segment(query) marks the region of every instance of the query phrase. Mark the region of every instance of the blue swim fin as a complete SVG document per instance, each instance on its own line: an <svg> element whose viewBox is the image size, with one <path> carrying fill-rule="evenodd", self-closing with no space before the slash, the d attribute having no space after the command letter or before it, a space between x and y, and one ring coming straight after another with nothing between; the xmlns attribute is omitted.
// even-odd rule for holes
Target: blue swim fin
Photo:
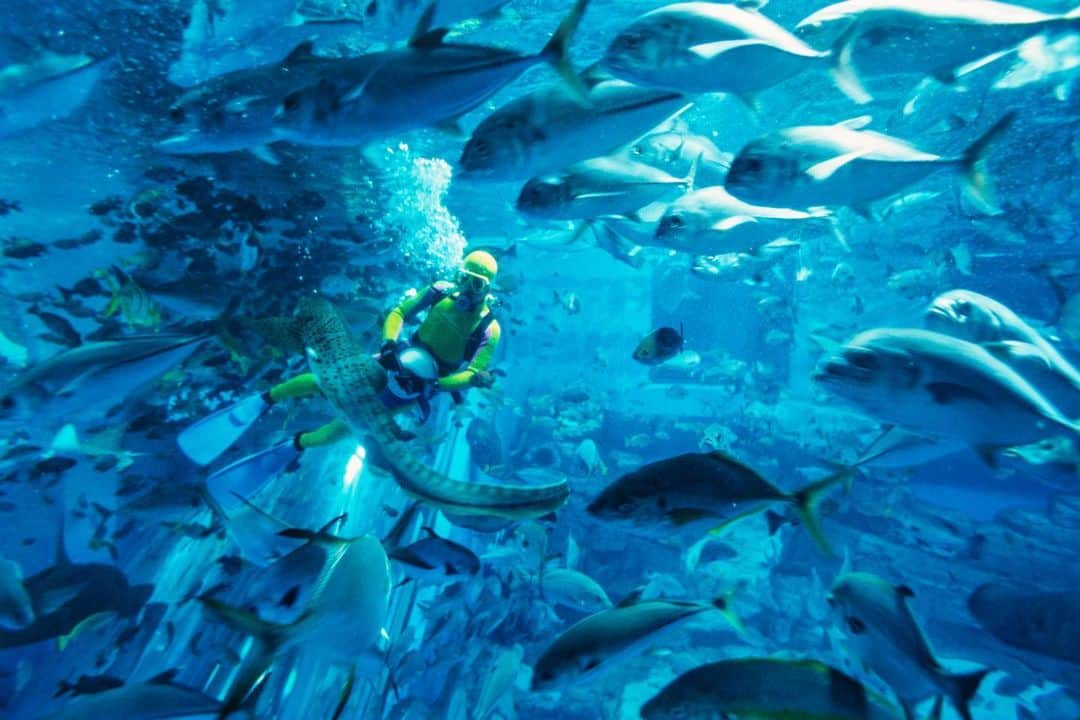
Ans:
<svg viewBox="0 0 1080 720"><path fill-rule="evenodd" d="M272 479L298 460L302 451L295 446L293 439L283 442L241 459L209 475L206 480L207 491L225 512L229 512L242 505L244 500L249 499Z"/></svg>
<svg viewBox="0 0 1080 720"><path fill-rule="evenodd" d="M239 438L261 415L270 406L263 394L257 394L242 399L203 418L181 432L178 437L178 445L186 456L194 462L204 466L210 464L236 442Z"/></svg>

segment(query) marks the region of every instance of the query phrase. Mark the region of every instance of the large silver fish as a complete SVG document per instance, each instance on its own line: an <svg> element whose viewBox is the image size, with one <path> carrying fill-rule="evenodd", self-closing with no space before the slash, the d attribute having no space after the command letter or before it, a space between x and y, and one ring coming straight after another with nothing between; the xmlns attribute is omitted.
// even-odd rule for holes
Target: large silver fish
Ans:
<svg viewBox="0 0 1080 720"><path fill-rule="evenodd" d="M906 586L894 586L878 576L867 573L844 573L837 578L831 590L829 602L842 616L854 654L890 686L901 702L907 720L915 720L915 706L926 697L943 694L949 697L962 717L971 720L969 704L989 670L960 674L948 672L937 659L909 603L913 593Z"/></svg>
<svg viewBox="0 0 1080 720"><path fill-rule="evenodd" d="M818 507L824 494L836 485L849 479L850 473L842 472L811 484L793 494L782 491L750 467L720 451L708 453L687 453L645 465L620 477L605 488L587 507L589 514L606 520L627 522L654 530L667 524L678 526L704 521L714 526L764 510L771 504L784 503L794 506L808 531L823 550L830 551L818 514Z"/></svg>
<svg viewBox="0 0 1080 720"><path fill-rule="evenodd" d="M800 21L796 29L804 36L812 37L820 31L838 33L834 50L839 64L847 69L841 73L849 80L849 93L864 100L872 99L858 80L858 74L873 75L914 74L934 77L944 82L953 82L965 67L1012 49L1025 40L1041 33L1080 28L1080 9L1063 16L1049 14L1025 7L991 0L844 0L821 9Z"/></svg>
<svg viewBox="0 0 1080 720"><path fill-rule="evenodd" d="M28 62L9 65L0 69L0 137L35 127L49 121L66 117L83 105L111 65L109 58L96 59L85 55L62 55L54 53L44 53Z"/></svg>
<svg viewBox="0 0 1080 720"><path fill-rule="evenodd" d="M937 437L960 439L989 459L994 450L1015 445L1025 445L1057 433L1080 438L1080 427L1064 416L1021 375L978 345L923 329L881 328L857 334L837 353L828 358L814 378L833 391L860 406L879 419L899 425L914 432Z"/></svg>
<svg viewBox="0 0 1080 720"><path fill-rule="evenodd" d="M0 414L5 418L26 418L33 415L39 419L64 417L65 422L82 413L109 408L118 404L180 363L209 339L210 335L186 335L162 333L157 335L131 336L120 339L88 343L62 352L25 370L0 390Z"/></svg>
<svg viewBox="0 0 1080 720"><path fill-rule="evenodd" d="M1061 354L1054 345L1007 306L985 295L968 290L956 289L942 294L934 299L924 315L924 323L927 328L980 344L1011 366L1043 392L1047 399L1069 417L1080 416L1080 371Z"/></svg>
<svg viewBox="0 0 1080 720"><path fill-rule="evenodd" d="M675 177L687 177L694 168L694 185L700 188L722 185L733 157L730 153L723 152L707 137L673 129L649 134L626 148L622 153L630 160L644 163L664 171Z"/></svg>
<svg viewBox="0 0 1080 720"><path fill-rule="evenodd" d="M578 0L545 47L536 54L524 54L496 47L442 42L445 30L426 31L427 19L423 20L409 46L337 61L325 68L316 82L285 97L274 121L277 137L308 145L360 145L406 131L450 123L477 107L532 66L548 62L575 87L580 83L567 57L568 44L585 11L588 0Z"/></svg>
<svg viewBox="0 0 1080 720"><path fill-rule="evenodd" d="M134 618L149 600L154 588L150 585L131 585L123 572L113 566L95 563L74 564L66 554L62 528L58 534L58 545L53 565L25 579L23 583L35 613L31 622L17 629L0 627L0 648L20 647L67 635L89 617L103 613L114 613L123 618Z"/></svg>
<svg viewBox="0 0 1080 720"><path fill-rule="evenodd" d="M588 160L574 165L556 174L532 178L522 188L517 201L517 209L526 215L550 219L575 220L611 216L631 215L650 204L672 199L686 191L692 184L692 177L677 178L649 165L608 156Z"/></svg>
<svg viewBox="0 0 1080 720"><path fill-rule="evenodd" d="M604 81L590 87L586 103L565 87L555 86L529 93L506 104L484 119L474 130L462 153L459 165L461 177L483 180L517 180L560 170L588 158L609 153L634 140L690 106L692 102L677 92L638 87L621 81Z"/></svg>
<svg viewBox="0 0 1080 720"><path fill-rule="evenodd" d="M767 207L749 204L733 196L722 185L691 191L668 205L656 228L655 241L658 245L698 255L710 255L732 252L752 253L774 240L788 228L798 227L794 222L824 217L828 214L820 210L811 212L778 207Z"/></svg>
<svg viewBox="0 0 1080 720"><path fill-rule="evenodd" d="M671 629L697 615L715 609L722 611L737 628L738 620L731 612L726 599L717 599L713 604L665 600L640 600L633 595L615 607L600 611L583 619L561 634L542 654L534 666L532 689L538 691L561 688L611 668L620 659L642 649L646 643L654 642L660 632Z"/></svg>
<svg viewBox="0 0 1080 720"><path fill-rule="evenodd" d="M278 140L273 127L274 115L289 94L313 81L319 71L336 61L314 55L312 43L304 42L294 48L290 54L279 62L228 73L196 85L184 93L174 102L169 111L169 135L158 142L156 148L165 153L183 155L210 153L224 153L248 150L270 162L277 162L266 146Z"/></svg>
<svg viewBox="0 0 1080 720"><path fill-rule="evenodd" d="M784 718L812 718L824 720L899 720L904 716L887 699L868 689L854 679L836 669L817 661L762 658L746 658L706 664L684 673L669 684L641 708L641 717L645 720L683 720L687 718L719 718L731 716L777 720Z"/></svg>
<svg viewBox="0 0 1080 720"><path fill-rule="evenodd" d="M607 50L602 64L617 77L630 82L687 93L727 92L749 99L755 94L811 68L828 68L831 54L814 49L762 14L731 4L704 2L685 2L668 5L644 14L615 36Z"/></svg>
<svg viewBox="0 0 1080 720"><path fill-rule="evenodd" d="M798 208L850 206L866 213L869 204L892 195L940 170L950 170L964 175L964 188L970 200L986 214L997 213L983 165L988 148L1007 129L1013 118L1011 113L1001 119L959 156L946 157L926 152L893 137L862 129L870 118L861 118L833 125L811 125L787 128L761 137L748 143L735 158L725 184L732 194L748 202L774 206Z"/></svg>

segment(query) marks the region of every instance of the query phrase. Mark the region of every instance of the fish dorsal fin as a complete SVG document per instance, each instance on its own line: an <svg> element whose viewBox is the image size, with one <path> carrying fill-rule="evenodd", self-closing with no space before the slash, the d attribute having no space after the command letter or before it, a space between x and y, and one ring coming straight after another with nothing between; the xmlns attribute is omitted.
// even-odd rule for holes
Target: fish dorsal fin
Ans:
<svg viewBox="0 0 1080 720"><path fill-rule="evenodd" d="M866 128L873 120L872 116L867 114L855 117L838 122L834 124L834 127L844 128L851 130L860 130Z"/></svg>
<svg viewBox="0 0 1080 720"><path fill-rule="evenodd" d="M615 606L621 608L632 606L640 602L644 591L644 587L640 587L634 589Z"/></svg>
<svg viewBox="0 0 1080 720"><path fill-rule="evenodd" d="M402 512L392 528L382 540L382 544L389 550L401 545L402 538L415 517L419 509L419 503L413 503L403 512Z"/></svg>
<svg viewBox="0 0 1080 720"><path fill-rule="evenodd" d="M823 181L829 178L842 168L865 154L864 150L859 150L848 153L842 154L824 161L820 162L809 167L805 170L805 174L818 181Z"/></svg>
<svg viewBox="0 0 1080 720"><path fill-rule="evenodd" d="M432 31L432 24L436 7L436 2L432 1L426 8L418 20L408 41L408 46L413 47L424 47L421 40Z"/></svg>
<svg viewBox="0 0 1080 720"><path fill-rule="evenodd" d="M146 681L149 684L172 684L179 671L177 668L172 668L152 677Z"/></svg>
<svg viewBox="0 0 1080 720"><path fill-rule="evenodd" d="M281 63L285 66L314 57L314 42L310 40L306 40L296 46L286 57Z"/></svg>
<svg viewBox="0 0 1080 720"><path fill-rule="evenodd" d="M441 46L450 29L446 28L438 28L433 30L429 31L418 37L410 39L409 46L413 48L424 48L429 49Z"/></svg>

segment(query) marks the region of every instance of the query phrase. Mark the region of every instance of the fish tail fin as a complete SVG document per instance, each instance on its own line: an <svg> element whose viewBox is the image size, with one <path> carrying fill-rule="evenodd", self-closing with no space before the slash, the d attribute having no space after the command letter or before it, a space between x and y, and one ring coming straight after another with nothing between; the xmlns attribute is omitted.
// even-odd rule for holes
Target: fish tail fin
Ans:
<svg viewBox="0 0 1080 720"><path fill-rule="evenodd" d="M845 469L810 485L794 494L793 499L801 520L815 542L826 554L832 556L834 553L829 544L822 528L819 510L819 506L825 495L833 486L842 482L849 487L854 470Z"/></svg>
<svg viewBox="0 0 1080 720"><path fill-rule="evenodd" d="M978 671L964 674L947 675L946 677L949 697L957 711L964 720L972 720L969 704L976 694L982 681L989 673L993 672L993 668L985 668Z"/></svg>
<svg viewBox="0 0 1080 720"><path fill-rule="evenodd" d="M588 96L588 89L580 77L570 61L568 53L569 43L585 12L589 0L577 0L569 13L562 21L549 41L541 51L539 55L549 62L574 94L584 101Z"/></svg>
<svg viewBox="0 0 1080 720"><path fill-rule="evenodd" d="M941 720L943 711L944 701L943 696L940 695L936 696L930 713L928 716L928 720Z"/></svg>
<svg viewBox="0 0 1080 720"><path fill-rule="evenodd" d="M712 600L711 605L716 609L722 613L725 618L736 631L740 634L745 634L745 628L740 617L734 610L732 601L738 592L734 589L728 591L724 594Z"/></svg>
<svg viewBox="0 0 1080 720"><path fill-rule="evenodd" d="M855 103L862 105L871 102L873 98L863 85L854 65L853 52L859 29L859 23L856 19L837 39L828 57L831 64L831 73L838 88Z"/></svg>
<svg viewBox="0 0 1080 720"><path fill-rule="evenodd" d="M1005 132L1015 119L1017 112L1011 111L998 120L994 125L966 149L961 158L961 162L965 179L964 188L966 196L983 212L988 215L994 215L1002 212L995 202L992 185L985 166L985 157L990 146Z"/></svg>

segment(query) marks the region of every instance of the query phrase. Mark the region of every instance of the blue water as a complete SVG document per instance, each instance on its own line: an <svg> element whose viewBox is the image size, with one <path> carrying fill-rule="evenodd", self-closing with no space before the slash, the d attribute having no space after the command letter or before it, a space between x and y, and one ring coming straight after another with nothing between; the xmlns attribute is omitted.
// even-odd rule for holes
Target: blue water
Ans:
<svg viewBox="0 0 1080 720"><path fill-rule="evenodd" d="M839 669L885 697L901 718L893 688L854 652L849 623L825 602L843 568L874 574L915 594L908 602L938 658L952 671L992 668L970 705L984 719L1080 719L1080 666L1047 649L1048 638L1080 643L1075 617L1056 612L1026 649L992 631L969 611L969 596L984 583L1069 594L1079 608L1077 451L1066 436L1056 459L984 456L958 423L944 430L956 445L931 456L860 466L849 490L823 502L824 530L835 553L824 555L792 514L774 535L759 514L699 545L708 527L610 523L585 510L608 484L648 463L716 449L755 469L784 492L852 465L887 426L889 413L847 401L812 379L818 364L849 337L879 327L922 327L924 310L940 294L959 287L982 293L1009 307L1070 363L1080 362L1080 49L1070 26L1015 39L1008 52L947 86L907 66L919 28L897 43L895 66L864 78L873 102L858 106L837 89L826 62L742 99L725 92L687 93L688 110L627 131L615 124L569 144L580 160L617 151L609 137L706 139L726 159L760 136L796 125L828 125L868 114L871 129L953 159L1009 111L1018 113L987 155L988 172L1001 213L983 215L965 199L956 173L937 171L864 207L830 206L831 217L783 225L752 221L757 255L713 257L713 276L693 267L717 251L665 245L654 238L660 214L689 190L681 170L660 162L675 190L616 216L543 219L514 205L528 176L485 182L462 171L462 149L479 124L508 103L547 89L564 92L554 71L538 62L459 116L458 127L373 130L362 141L328 148L272 135L224 151L171 154L158 144L181 131L174 111L223 72L273 67L302 39L315 36L316 53L349 58L403 47L423 9L409 1L8 0L0 7L0 386L4 395L30 399L4 411L0 435L0 718L214 717L217 703L256 683L242 673L264 654L266 672L243 711L257 718L638 718L641 706L675 678L708 662L742 657L810 658ZM499 261L491 292L501 331L492 389L471 389L456 405L444 392L407 447L427 468L465 482L518 485L567 481L571 494L561 509L539 518L497 519L482 529L422 499L402 544L425 538L425 528L467 547L480 561L479 572L404 580L408 567L396 558L337 587L349 611L276 650L223 621L200 598L254 611L266 623L320 620L340 541L299 569L282 560L303 546L286 528L315 531L342 515L330 530L338 538L384 538L414 499L381 468L359 426L347 440L304 451L297 465L271 465L215 496L226 508L211 508L201 488L210 472L318 426L336 411L322 397L275 407L206 468L186 457L177 436L210 413L306 370L306 356L256 320L289 317L303 296L330 299L349 323L358 344L380 350L380 322L411 289L455 278L464 253L488 249ZM641 588L644 598L705 602L732 592L745 632L736 633L717 612L647 637L627 654L559 690L531 691L532 668L555 638L597 608L570 609L542 589L550 568L571 568L591 577L614 602ZM537 53L569 10L566 0L435 3L455 24L451 40ZM204 333L208 340L148 371L145 364L113 374L59 377L49 359L104 340ZM663 4L652 0L592 0L571 40L569 60L581 72L641 15ZM286 99L280 83L215 96L228 113L279 112ZM637 362L633 351L652 329L682 328L683 352L659 366ZM22 642L11 613L25 589L38 619L65 611L70 621ZM171 670L167 708L149 702L93 706ZM827 4L823 0L771 0L758 11L788 30ZM380 84L378 74L354 93L384 109L406 83ZM307 29L294 14L350 21L345 29ZM1075 415L1076 397L1044 397L1058 416ZM362 640L334 637L332 628L369 624ZM1068 0L1029 1L1043 13L1069 12ZM77 579L49 581L48 570L75 564ZM1003 428L1013 421L992 396L988 411ZM756 247L781 237L795 243L774 255ZM340 77L325 71L296 86L310 89ZM409 113L447 99L431 89ZM929 714L933 692L920 695L917 717ZM91 407L78 404L88 387L100 396Z"/></svg>

